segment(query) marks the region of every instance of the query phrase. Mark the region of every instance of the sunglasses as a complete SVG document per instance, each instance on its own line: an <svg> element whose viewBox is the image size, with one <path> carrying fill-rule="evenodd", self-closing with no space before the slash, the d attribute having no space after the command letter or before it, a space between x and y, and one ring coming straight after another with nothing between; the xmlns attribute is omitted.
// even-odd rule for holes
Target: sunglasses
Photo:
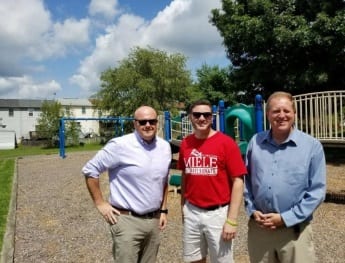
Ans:
<svg viewBox="0 0 345 263"><path fill-rule="evenodd" d="M212 112L192 112L193 117L197 119L198 119L203 115L205 119L207 119L211 117L212 117Z"/></svg>
<svg viewBox="0 0 345 263"><path fill-rule="evenodd" d="M136 121L141 125L139 126L143 126L147 124L148 121L150 125L156 125L158 121L157 119L150 119L148 120L134 120Z"/></svg>

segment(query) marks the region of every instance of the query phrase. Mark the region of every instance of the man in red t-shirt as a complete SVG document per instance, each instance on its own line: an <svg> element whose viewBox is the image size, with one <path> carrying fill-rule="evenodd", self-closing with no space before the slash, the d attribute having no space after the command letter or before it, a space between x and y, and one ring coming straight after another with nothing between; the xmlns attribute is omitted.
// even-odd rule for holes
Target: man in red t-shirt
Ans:
<svg viewBox="0 0 345 263"><path fill-rule="evenodd" d="M234 140L228 136L212 129L212 105L206 100L200 100L193 103L188 111L191 122L195 132L182 140L180 148L178 164L178 168L182 170L181 201L184 225L183 236L184 260L188 262L205 262L209 251L211 262L233 262L233 240L236 236L237 226L237 220L243 196L243 177L247 172L239 148Z"/></svg>

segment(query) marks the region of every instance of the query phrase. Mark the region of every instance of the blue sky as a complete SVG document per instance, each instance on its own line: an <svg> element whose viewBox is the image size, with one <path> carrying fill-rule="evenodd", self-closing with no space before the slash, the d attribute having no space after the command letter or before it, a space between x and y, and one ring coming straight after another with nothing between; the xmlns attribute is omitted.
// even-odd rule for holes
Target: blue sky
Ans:
<svg viewBox="0 0 345 263"><path fill-rule="evenodd" d="M222 40L216 28L209 23L210 9L221 8L221 0L72 0L68 1L54 0L18 0L14 1L0 0L0 83L0 98L15 98L42 99L65 98L87 98L99 90L99 77L102 71L110 67L116 67L118 62L127 57L133 47L137 46L144 47L152 47L170 53L182 52L187 58L187 67L192 73L203 64L227 66L230 61L226 58Z"/></svg>

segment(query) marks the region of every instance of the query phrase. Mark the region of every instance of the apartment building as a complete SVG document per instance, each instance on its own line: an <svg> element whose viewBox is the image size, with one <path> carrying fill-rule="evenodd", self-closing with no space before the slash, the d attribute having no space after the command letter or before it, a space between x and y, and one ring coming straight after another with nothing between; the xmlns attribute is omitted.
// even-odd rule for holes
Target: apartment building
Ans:
<svg viewBox="0 0 345 263"><path fill-rule="evenodd" d="M0 99L0 131L14 131L17 141L19 142L23 139L31 139L30 136L36 129L41 112L41 108L44 100L18 99ZM65 98L56 100L61 103L61 104L66 116L77 118L97 118L99 114L89 99L73 99ZM99 122L96 120L78 120L82 134L92 133L99 134ZM54 102L51 100L47 100L49 101Z"/></svg>

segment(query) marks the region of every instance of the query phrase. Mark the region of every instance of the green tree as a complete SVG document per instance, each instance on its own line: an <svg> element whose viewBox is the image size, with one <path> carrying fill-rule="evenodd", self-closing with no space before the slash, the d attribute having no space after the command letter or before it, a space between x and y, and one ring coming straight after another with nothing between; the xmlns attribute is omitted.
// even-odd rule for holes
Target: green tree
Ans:
<svg viewBox="0 0 345 263"><path fill-rule="evenodd" d="M191 78L190 73L186 68L186 58L180 54L168 54L165 52L151 48L146 49L137 47L132 50L128 57L120 62L118 67L106 70L101 75L101 87L99 91L96 95L98 108L108 113L113 116L131 116L137 107L144 104L153 106L156 110L167 110L174 111L180 102L184 101L186 97L186 90L191 84Z"/></svg>
<svg viewBox="0 0 345 263"><path fill-rule="evenodd" d="M222 0L222 9L214 9L210 20L218 29L223 38L223 42L226 48L228 56L234 66L234 69L231 73L230 78L236 90L246 92L246 98L252 99L255 93L260 92L267 95L277 90L286 90L294 94L298 94L320 90L337 90L344 89L345 83L345 2L341 0L277 0L273 1L267 0Z"/></svg>
<svg viewBox="0 0 345 263"><path fill-rule="evenodd" d="M41 111L42 111L40 116L38 119L38 124L36 128L40 138L46 138L46 147L56 147L55 142L57 141L59 134L60 119L65 116L65 114L69 117L73 117L73 114L68 111L65 113L63 109L61 104L57 101L47 101L47 100L42 103ZM65 121L65 135L66 145L79 145L79 140L80 126L77 122L73 121Z"/></svg>
<svg viewBox="0 0 345 263"><path fill-rule="evenodd" d="M196 70L197 80L198 84L197 85L203 97L208 99L213 105L218 105L219 100L223 100L228 105L234 104L235 94L231 92L232 88L231 83L229 79L230 72L230 68L219 68L219 66L211 66L204 64L201 68Z"/></svg>
<svg viewBox="0 0 345 263"><path fill-rule="evenodd" d="M79 145L80 140L79 136L81 132L81 128L79 123L75 121L70 120L65 122L65 135L66 145L73 146ZM72 113L69 111L66 112L67 117L71 117L72 118L74 117Z"/></svg>
<svg viewBox="0 0 345 263"><path fill-rule="evenodd" d="M54 145L54 140L57 139L59 131L59 121L62 116L63 118L63 113L61 104L59 102L55 101L51 102L52 101L45 101L42 103L42 107L41 109L42 113L38 119L38 124L36 128L37 132L39 133L41 138L42 137L47 138L47 147L53 147Z"/></svg>
<svg viewBox="0 0 345 263"><path fill-rule="evenodd" d="M184 110L187 110L188 106L193 102L197 100L202 98L206 98L206 97L200 88L198 83L196 82L186 88L186 97L184 101L184 106L185 104Z"/></svg>

